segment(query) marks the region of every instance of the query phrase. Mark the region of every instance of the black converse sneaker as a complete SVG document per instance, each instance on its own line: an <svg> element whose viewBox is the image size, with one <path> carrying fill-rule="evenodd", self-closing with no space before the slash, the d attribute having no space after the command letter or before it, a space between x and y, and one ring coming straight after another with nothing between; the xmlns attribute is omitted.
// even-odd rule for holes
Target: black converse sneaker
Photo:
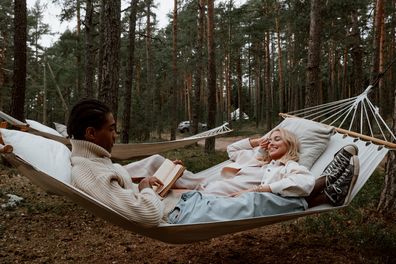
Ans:
<svg viewBox="0 0 396 264"><path fill-rule="evenodd" d="M342 173L345 169L349 165L351 157L358 154L358 150L357 146L356 146L352 144L345 146L338 151L334 156L334 158L324 170L322 174L321 175L326 177L326 187L332 184L340 177Z"/></svg>
<svg viewBox="0 0 396 264"><path fill-rule="evenodd" d="M359 172L359 162L358 158L355 154L350 160L348 167L344 170L340 177L332 184L328 186L324 189L324 192L331 202L332 205L337 206L343 205L349 202L349 197L358 176Z"/></svg>

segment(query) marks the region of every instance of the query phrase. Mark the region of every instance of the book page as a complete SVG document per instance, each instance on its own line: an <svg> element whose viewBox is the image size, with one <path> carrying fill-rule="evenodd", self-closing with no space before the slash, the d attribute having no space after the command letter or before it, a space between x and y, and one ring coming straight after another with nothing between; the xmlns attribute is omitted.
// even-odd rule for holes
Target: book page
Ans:
<svg viewBox="0 0 396 264"><path fill-rule="evenodd" d="M157 170L154 174L153 176L157 177L158 179L164 183L164 187L166 185L165 182L169 182L169 180L167 179L170 174L170 173L174 168L175 166L173 162L168 159L167 158ZM157 191L158 186L153 186L154 191ZM171 178L170 176L169 178Z"/></svg>
<svg viewBox="0 0 396 264"><path fill-rule="evenodd" d="M174 165L174 168L170 170L169 174L168 175L168 176L163 183L164 183L164 187L166 187L171 183L172 183L173 180L176 175L178 175L179 171L181 170L183 166L179 165Z"/></svg>
<svg viewBox="0 0 396 264"><path fill-rule="evenodd" d="M158 192L160 196L164 197L176 181L183 173L185 169L185 167L181 165L177 164L179 165L174 165L174 167L170 172L166 180L166 182L164 182L164 187Z"/></svg>

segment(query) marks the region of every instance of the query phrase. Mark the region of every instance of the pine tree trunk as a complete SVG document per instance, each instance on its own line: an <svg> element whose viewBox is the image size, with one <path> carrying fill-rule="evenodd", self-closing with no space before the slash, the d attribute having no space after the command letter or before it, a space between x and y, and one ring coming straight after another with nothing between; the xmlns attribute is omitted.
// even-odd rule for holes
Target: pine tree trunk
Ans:
<svg viewBox="0 0 396 264"><path fill-rule="evenodd" d="M26 71L27 57L26 53L27 47L26 40L27 42L27 15L26 0L15 0L14 7L14 62L13 85L11 103L11 108L10 115L17 119L21 120L25 119L24 113L24 109L26 86Z"/></svg>
<svg viewBox="0 0 396 264"><path fill-rule="evenodd" d="M214 128L216 124L216 106L217 108L216 99L216 75L215 54L214 31L214 0L208 0L208 9L207 13L208 19L208 33L207 31L208 39L208 92L209 90L208 97L208 129ZM213 137L205 140L205 152L210 153L214 152L215 148L215 138Z"/></svg>
<svg viewBox="0 0 396 264"><path fill-rule="evenodd" d="M197 135L198 131L198 123L201 118L201 91L202 87L203 65L202 57L203 57L202 53L203 45L204 23L204 17L205 7L204 0L197 0L198 10L197 32L198 36L196 46L195 67L196 71L194 75L194 98L193 103L194 101L193 122L192 133Z"/></svg>
<svg viewBox="0 0 396 264"><path fill-rule="evenodd" d="M111 107L115 120L117 120L118 104L119 71L120 67L119 55L120 47L120 39L121 23L120 19L121 7L121 0L114 0L112 1L105 1L105 6L104 10L105 14L105 29L103 33L105 35L103 60L102 69L101 89L99 92L99 98Z"/></svg>
<svg viewBox="0 0 396 264"><path fill-rule="evenodd" d="M238 121L242 121L243 119L242 113L244 113L244 107L242 103L243 100L242 99L243 95L242 90L242 60L241 58L242 54L240 54L240 50L238 48L237 61L236 66L237 78L238 82L237 80L238 100L238 107L240 111L240 120Z"/></svg>
<svg viewBox="0 0 396 264"><path fill-rule="evenodd" d="M391 150L389 152L385 170L385 178L384 187L382 191L379 204L377 208L380 213L390 216L395 216L396 212L396 152ZM392 130L393 134L396 134L396 88L394 94L394 98L393 121L393 125ZM396 144L396 139L392 141Z"/></svg>
<svg viewBox="0 0 396 264"><path fill-rule="evenodd" d="M128 61L126 69L125 92L123 103L124 106L122 118L121 143L129 143L129 134L131 118L132 93L132 89L134 73L133 68L134 70L134 59L136 27L137 3L138 5L139 0L133 0L130 5L129 26L129 38L128 57Z"/></svg>
<svg viewBox="0 0 396 264"><path fill-rule="evenodd" d="M265 74L264 74L265 96L265 100L262 101L266 104L265 110L266 122L266 127L268 131L272 128L273 106L273 99L272 101L273 96L271 86L271 68L270 47L270 33L266 31L265 36L264 46L265 52L265 57L264 62L265 68L264 67Z"/></svg>
<svg viewBox="0 0 396 264"><path fill-rule="evenodd" d="M85 49L86 47L85 56L85 89L84 93L86 97L90 98L94 98L94 90L95 58L94 36L95 32L94 28L93 17L94 10L93 5L93 0L86 0L86 6L85 23L84 21L85 27Z"/></svg>
<svg viewBox="0 0 396 264"><path fill-rule="evenodd" d="M81 63L81 50L80 46L81 38L81 19L80 12L81 4L80 0L76 0L76 17L77 21L76 30L76 47L77 45L76 54L76 67L77 71L76 75L76 89L75 93L77 96L77 98L81 98L81 97L83 93L81 87L81 68L82 70Z"/></svg>
<svg viewBox="0 0 396 264"><path fill-rule="evenodd" d="M178 73L177 62L177 8L178 4L177 0L174 0L173 20L172 29L173 29L172 36L172 69L173 73L172 80L171 96L172 103L171 104L171 140L175 140L176 139L177 113L177 106L178 82L177 78Z"/></svg>
<svg viewBox="0 0 396 264"><path fill-rule="evenodd" d="M277 16L276 21L277 43L278 57L278 72L279 92L279 112L285 112L285 90L284 79L283 74L284 76L283 69L283 61L281 43L281 39L279 25L279 20Z"/></svg>
<svg viewBox="0 0 396 264"><path fill-rule="evenodd" d="M105 4L106 0L101 0L100 5L100 19L99 38L99 42L98 63L98 86L97 90L99 96L99 94L102 89L102 85L103 67L104 59L105 39L105 30L106 26L105 13Z"/></svg>
<svg viewBox="0 0 396 264"><path fill-rule="evenodd" d="M364 87L363 82L363 52L360 34L360 30L358 24L358 18L356 12L352 12L351 17L352 22L351 37L352 42L351 47L351 58L353 63L352 68L353 69L352 78L353 83L352 88L352 96L359 94L363 91Z"/></svg>
<svg viewBox="0 0 396 264"><path fill-rule="evenodd" d="M383 0L375 0L375 6L374 23L373 32L374 30L373 39L373 51L371 75L371 82L375 80L379 73L380 48L381 36L381 28L383 21Z"/></svg>
<svg viewBox="0 0 396 264"><path fill-rule="evenodd" d="M308 54L307 73L305 107L309 107L318 104L317 96L320 88L320 62L321 32L322 28L321 23L321 10L322 0L311 0L310 25Z"/></svg>
<svg viewBox="0 0 396 264"><path fill-rule="evenodd" d="M382 12L379 23L380 23L379 28L379 36L380 34L379 41L379 71L381 74L384 70L385 50L385 27L384 18L385 16L384 11L385 13L384 7L383 0L381 6L382 7L381 14ZM389 113L387 106L390 105L389 99L386 92L384 78L381 78L379 81L378 87L380 102L384 104L385 107L382 107L381 111L381 115L386 116L384 115Z"/></svg>
<svg viewBox="0 0 396 264"><path fill-rule="evenodd" d="M1 32L0 37L0 110L3 111L4 109L4 105L5 89L4 91L5 78L6 74L5 73L5 67L7 51L6 47L7 47L6 43L7 39L7 33L5 32Z"/></svg>
<svg viewBox="0 0 396 264"><path fill-rule="evenodd" d="M330 101L330 102L335 100L335 91L336 71L336 58L335 53L336 53L335 49L336 47L335 42L332 38L330 41L329 48L328 64L329 66L329 81L328 83L329 87L327 97L328 101Z"/></svg>
<svg viewBox="0 0 396 264"><path fill-rule="evenodd" d="M231 125L232 125L231 112L231 106L232 108L231 99L231 95L232 91L231 86L231 55L229 50L226 56L226 94L227 98L226 102L226 106L227 122Z"/></svg>
<svg viewBox="0 0 396 264"><path fill-rule="evenodd" d="M348 58L348 48L345 48L343 53L343 77L342 90L340 91L341 97L342 98L346 98L350 97L348 91Z"/></svg>

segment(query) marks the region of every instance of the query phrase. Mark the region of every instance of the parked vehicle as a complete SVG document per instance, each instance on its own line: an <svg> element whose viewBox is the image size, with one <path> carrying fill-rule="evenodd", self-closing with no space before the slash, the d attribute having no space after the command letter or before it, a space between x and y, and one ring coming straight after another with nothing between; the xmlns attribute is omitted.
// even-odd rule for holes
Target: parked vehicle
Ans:
<svg viewBox="0 0 396 264"><path fill-rule="evenodd" d="M177 128L180 133L190 132L190 128L192 123L189 121L183 121L179 123L178 128ZM198 129L201 130L205 130L207 129L207 125L208 124L199 122L198 125Z"/></svg>

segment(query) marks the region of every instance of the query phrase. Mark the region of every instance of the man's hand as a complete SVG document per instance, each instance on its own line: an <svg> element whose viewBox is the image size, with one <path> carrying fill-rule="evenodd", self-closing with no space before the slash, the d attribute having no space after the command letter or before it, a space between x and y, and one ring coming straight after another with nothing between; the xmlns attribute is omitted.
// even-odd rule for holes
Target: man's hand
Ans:
<svg viewBox="0 0 396 264"><path fill-rule="evenodd" d="M148 176L141 180L138 186L139 190L140 191L144 189L145 188L152 188L154 186L160 187L159 188L163 186L163 183L157 178L153 176Z"/></svg>
<svg viewBox="0 0 396 264"><path fill-rule="evenodd" d="M180 160L173 160L173 163L176 165L180 165L184 166L183 162Z"/></svg>

